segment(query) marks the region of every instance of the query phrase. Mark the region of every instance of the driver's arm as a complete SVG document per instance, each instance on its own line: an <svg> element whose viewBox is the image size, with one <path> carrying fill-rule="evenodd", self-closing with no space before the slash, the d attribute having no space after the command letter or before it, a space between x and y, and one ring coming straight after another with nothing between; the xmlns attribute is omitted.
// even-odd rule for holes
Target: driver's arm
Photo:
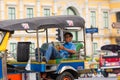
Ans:
<svg viewBox="0 0 120 80"><path fill-rule="evenodd" d="M60 46L60 49L64 50L70 53L75 54L76 53L76 49L75 51L73 47L73 49L68 49L63 46Z"/></svg>
<svg viewBox="0 0 120 80"><path fill-rule="evenodd" d="M75 54L76 52L77 51L73 50L70 49L65 48L63 49L70 53Z"/></svg>

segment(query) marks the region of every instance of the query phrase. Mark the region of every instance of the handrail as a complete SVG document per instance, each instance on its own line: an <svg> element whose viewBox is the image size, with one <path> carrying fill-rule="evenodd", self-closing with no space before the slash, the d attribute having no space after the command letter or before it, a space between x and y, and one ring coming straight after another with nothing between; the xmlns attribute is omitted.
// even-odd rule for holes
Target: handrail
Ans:
<svg viewBox="0 0 120 80"><path fill-rule="evenodd" d="M34 32L29 32L29 30L24 30L28 33L37 33L35 29L35 31L31 30ZM43 29L43 31L38 31L38 33L45 32L46 30L47 29Z"/></svg>

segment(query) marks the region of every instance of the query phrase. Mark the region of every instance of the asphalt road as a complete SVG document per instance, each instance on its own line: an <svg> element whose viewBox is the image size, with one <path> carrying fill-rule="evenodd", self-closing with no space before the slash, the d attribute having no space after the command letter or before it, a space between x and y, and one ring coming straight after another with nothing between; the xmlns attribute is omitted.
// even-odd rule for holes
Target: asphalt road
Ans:
<svg viewBox="0 0 120 80"><path fill-rule="evenodd" d="M114 74L110 74L108 78L104 78L102 75L102 77L98 77L86 78L80 78L76 80L118 80L118 76L117 76ZM119 80L120 80L120 79L119 78Z"/></svg>
<svg viewBox="0 0 120 80"><path fill-rule="evenodd" d="M77 80L116 80L118 79L114 77L110 78L112 77L106 78L96 77L98 78L80 78Z"/></svg>

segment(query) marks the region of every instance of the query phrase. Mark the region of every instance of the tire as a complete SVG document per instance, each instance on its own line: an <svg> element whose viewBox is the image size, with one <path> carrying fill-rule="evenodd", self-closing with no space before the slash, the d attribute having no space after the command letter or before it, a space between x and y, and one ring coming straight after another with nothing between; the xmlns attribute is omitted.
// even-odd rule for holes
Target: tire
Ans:
<svg viewBox="0 0 120 80"><path fill-rule="evenodd" d="M109 75L109 73L105 71L103 71L102 74L104 77L108 77Z"/></svg>
<svg viewBox="0 0 120 80"><path fill-rule="evenodd" d="M27 62L29 60L30 46L31 43L29 42L18 42L17 49L17 61L20 62Z"/></svg>
<svg viewBox="0 0 120 80"><path fill-rule="evenodd" d="M63 73L57 76L56 80L74 80L74 78L72 74L68 72L63 72Z"/></svg>

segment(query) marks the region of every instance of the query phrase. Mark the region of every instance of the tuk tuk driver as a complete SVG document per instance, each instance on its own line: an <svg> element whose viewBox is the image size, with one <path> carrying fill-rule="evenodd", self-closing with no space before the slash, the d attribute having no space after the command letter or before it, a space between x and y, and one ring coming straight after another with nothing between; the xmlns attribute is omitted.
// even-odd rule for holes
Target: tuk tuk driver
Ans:
<svg viewBox="0 0 120 80"><path fill-rule="evenodd" d="M56 48L52 45L49 45L47 50L45 51L44 51L40 49L40 52L43 53L44 53L44 58L43 56L42 61L47 62L51 59L50 58L54 59L59 58L68 58L71 54L75 54L76 52L76 48L74 44L73 45L72 40L73 36L72 33L68 32L67 31L64 35L64 37L65 43L63 45L59 46L60 51L59 49L59 51L55 49Z"/></svg>

